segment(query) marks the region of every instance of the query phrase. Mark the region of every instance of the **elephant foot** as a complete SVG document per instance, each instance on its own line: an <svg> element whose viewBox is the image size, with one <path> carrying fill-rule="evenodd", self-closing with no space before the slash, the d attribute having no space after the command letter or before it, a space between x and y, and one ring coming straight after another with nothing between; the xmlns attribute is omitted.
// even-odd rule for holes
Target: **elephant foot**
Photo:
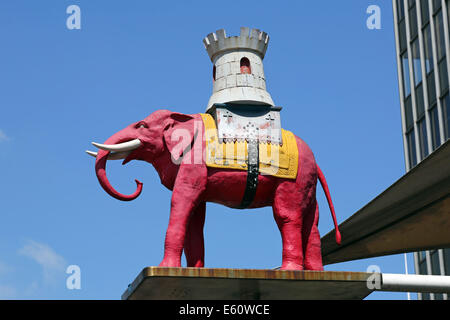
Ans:
<svg viewBox="0 0 450 320"><path fill-rule="evenodd" d="M159 263L159 267L181 267L181 260L179 259L168 258L164 258L160 264Z"/></svg>
<svg viewBox="0 0 450 320"><path fill-rule="evenodd" d="M188 267L203 268L204 266L204 261L199 259L199 260L193 262L189 261L188 261L187 265Z"/></svg>
<svg viewBox="0 0 450 320"><path fill-rule="evenodd" d="M287 262L283 263L280 269L281 270L303 270L303 266L297 263L291 262Z"/></svg>

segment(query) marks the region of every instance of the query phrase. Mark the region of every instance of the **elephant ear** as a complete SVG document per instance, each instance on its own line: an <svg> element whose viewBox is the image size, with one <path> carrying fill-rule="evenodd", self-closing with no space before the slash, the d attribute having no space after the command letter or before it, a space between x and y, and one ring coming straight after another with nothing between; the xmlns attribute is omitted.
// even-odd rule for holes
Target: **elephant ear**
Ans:
<svg viewBox="0 0 450 320"><path fill-rule="evenodd" d="M180 164L186 154L190 151L193 146L193 143L196 137L195 126L194 116L177 113L171 113L168 117L166 121L163 135L165 144L171 154L172 161L176 164Z"/></svg>

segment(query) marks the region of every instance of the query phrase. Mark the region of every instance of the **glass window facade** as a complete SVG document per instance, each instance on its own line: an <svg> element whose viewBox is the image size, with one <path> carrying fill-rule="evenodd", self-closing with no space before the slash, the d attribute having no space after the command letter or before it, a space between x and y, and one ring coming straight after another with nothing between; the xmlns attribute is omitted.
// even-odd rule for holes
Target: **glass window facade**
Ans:
<svg viewBox="0 0 450 320"><path fill-rule="evenodd" d="M408 54L409 53L405 52L402 57L402 64L403 76L404 94L405 98L409 96L411 92L410 82L409 63Z"/></svg>
<svg viewBox="0 0 450 320"><path fill-rule="evenodd" d="M450 275L450 249L448 248L443 250L444 256L445 273L446 275Z"/></svg>
<svg viewBox="0 0 450 320"><path fill-rule="evenodd" d="M449 86L448 78L447 63L445 56L439 63L438 68L439 66L439 78L440 82L441 92L444 92L448 90Z"/></svg>
<svg viewBox="0 0 450 320"><path fill-rule="evenodd" d="M410 35L411 39L413 39L417 36L418 32L418 27L417 14L416 7L414 4L409 10L409 17L410 31Z"/></svg>
<svg viewBox="0 0 450 320"><path fill-rule="evenodd" d="M415 137L414 130L410 130L406 135L407 139L409 163L411 168L417 165L417 159L415 141Z"/></svg>
<svg viewBox="0 0 450 320"><path fill-rule="evenodd" d="M431 125L432 145L433 152L440 145L440 141L439 122L437 106L436 104L430 111L429 113Z"/></svg>
<svg viewBox="0 0 450 320"><path fill-rule="evenodd" d="M423 35L424 41L425 61L426 73L428 74L433 70L434 66L433 59L432 42L430 25L428 23L428 25L424 27Z"/></svg>
<svg viewBox="0 0 450 320"><path fill-rule="evenodd" d="M395 29L398 52L397 57L399 64L399 86L402 86L404 94L401 98L401 106L405 121L403 131L405 146L405 157L407 161L407 170L411 169L440 146L442 142L450 138L450 128L449 67L447 59L449 55L445 35L449 30L448 21L450 21L450 0L445 0L445 7L442 0L409 0L405 2L401 0L394 0L393 4L397 13ZM416 273L423 274L450 275L450 248L425 252L415 253L416 263ZM450 295L422 293L421 299L437 299L450 298ZM419 48L423 48L422 55ZM410 73L409 62L412 68Z"/></svg>
<svg viewBox="0 0 450 320"><path fill-rule="evenodd" d="M442 99L441 105L442 105L443 112L444 128L445 136L445 140L450 139L450 97L448 91L447 93Z"/></svg>
<svg viewBox="0 0 450 320"><path fill-rule="evenodd" d="M428 96L429 106L435 105L437 97L436 93L435 76L433 71L427 76L428 92Z"/></svg>
<svg viewBox="0 0 450 320"><path fill-rule="evenodd" d="M446 0L447 11L448 19L447 21L450 21L450 1L448 0Z"/></svg>
<svg viewBox="0 0 450 320"><path fill-rule="evenodd" d="M441 10L434 16L435 22L435 32L436 36L437 52L437 56L438 60L441 60L445 55L445 37L443 19L443 15Z"/></svg>
<svg viewBox="0 0 450 320"><path fill-rule="evenodd" d="M399 26L399 30L400 46L400 51L405 51L407 47L406 40L406 25L405 20L402 20L402 21Z"/></svg>
<svg viewBox="0 0 450 320"><path fill-rule="evenodd" d="M405 101L405 113L406 125L406 129L409 130L413 127L413 118L412 105L412 101L411 97L408 97Z"/></svg>
<svg viewBox="0 0 450 320"><path fill-rule="evenodd" d="M424 159L428 154L428 145L427 138L426 121L424 116L419 122L418 124L419 130L419 139L420 149L421 159Z"/></svg>
<svg viewBox="0 0 450 320"><path fill-rule="evenodd" d="M430 294L428 293L422 293L422 299L425 300L430 300Z"/></svg>
<svg viewBox="0 0 450 320"><path fill-rule="evenodd" d="M426 252L424 251L422 251L418 253L418 262L419 272L417 273L426 275L428 274L426 256ZM424 300L428 300L430 299L430 295L427 293L422 293L422 299Z"/></svg>
<svg viewBox="0 0 450 320"><path fill-rule="evenodd" d="M413 41L412 46L412 58L413 64L414 78L414 82L416 86L422 81L422 72L420 55L420 51L419 38L417 38Z"/></svg>
<svg viewBox="0 0 450 320"><path fill-rule="evenodd" d="M404 17L405 10L404 9L404 4L403 0L396 0L396 5L398 9L397 11L398 13L398 21L400 21L405 18Z"/></svg>
<svg viewBox="0 0 450 320"><path fill-rule="evenodd" d="M435 12L440 9L442 4L441 5L441 0L433 0L432 3L433 1L433 6L434 12Z"/></svg>
<svg viewBox="0 0 450 320"><path fill-rule="evenodd" d="M437 250L434 250L430 252L431 263L432 271L432 275L441 275L440 265L439 258L439 254ZM441 294L434 294L434 299L437 300L443 300L443 295Z"/></svg>
<svg viewBox="0 0 450 320"><path fill-rule="evenodd" d="M415 93L416 91L416 104L417 118L420 118L424 113L424 104L423 87L421 82L416 88Z"/></svg>
<svg viewBox="0 0 450 320"><path fill-rule="evenodd" d="M437 250L434 250L430 252L432 272L432 275L441 275L439 261L439 255Z"/></svg>
<svg viewBox="0 0 450 320"><path fill-rule="evenodd" d="M429 21L429 6L428 1L424 0L422 0L421 2L420 0L421 8L421 13L422 25L424 25L428 23Z"/></svg>
<svg viewBox="0 0 450 320"><path fill-rule="evenodd" d="M439 74L439 78L441 90L442 93L449 89L448 77L448 70L446 58L446 51L445 36L444 25L443 14L442 10L438 10L435 16L434 15L435 23L436 45L438 64Z"/></svg>

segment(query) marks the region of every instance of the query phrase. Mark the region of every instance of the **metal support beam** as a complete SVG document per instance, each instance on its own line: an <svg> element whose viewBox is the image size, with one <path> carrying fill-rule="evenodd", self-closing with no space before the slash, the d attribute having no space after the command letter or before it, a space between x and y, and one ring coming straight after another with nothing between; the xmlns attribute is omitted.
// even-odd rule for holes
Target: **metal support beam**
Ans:
<svg viewBox="0 0 450 320"><path fill-rule="evenodd" d="M450 276L417 275L393 274L385 273L381 274L382 280L381 289L376 289L379 291L410 292L418 292L441 293L450 293Z"/></svg>

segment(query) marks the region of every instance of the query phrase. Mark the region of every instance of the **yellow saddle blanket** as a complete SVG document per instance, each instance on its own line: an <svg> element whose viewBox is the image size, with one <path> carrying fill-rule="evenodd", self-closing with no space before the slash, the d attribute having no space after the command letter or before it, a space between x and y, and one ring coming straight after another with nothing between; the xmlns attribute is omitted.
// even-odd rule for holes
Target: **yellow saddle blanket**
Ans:
<svg viewBox="0 0 450 320"><path fill-rule="evenodd" d="M296 179L298 167L298 149L295 137L292 132L282 129L282 139L283 143L282 146L259 142L259 173L269 175L283 178ZM205 129L206 149L206 165L209 167L247 170L247 141L226 142L219 143L216 125L214 118L209 114L201 114Z"/></svg>

